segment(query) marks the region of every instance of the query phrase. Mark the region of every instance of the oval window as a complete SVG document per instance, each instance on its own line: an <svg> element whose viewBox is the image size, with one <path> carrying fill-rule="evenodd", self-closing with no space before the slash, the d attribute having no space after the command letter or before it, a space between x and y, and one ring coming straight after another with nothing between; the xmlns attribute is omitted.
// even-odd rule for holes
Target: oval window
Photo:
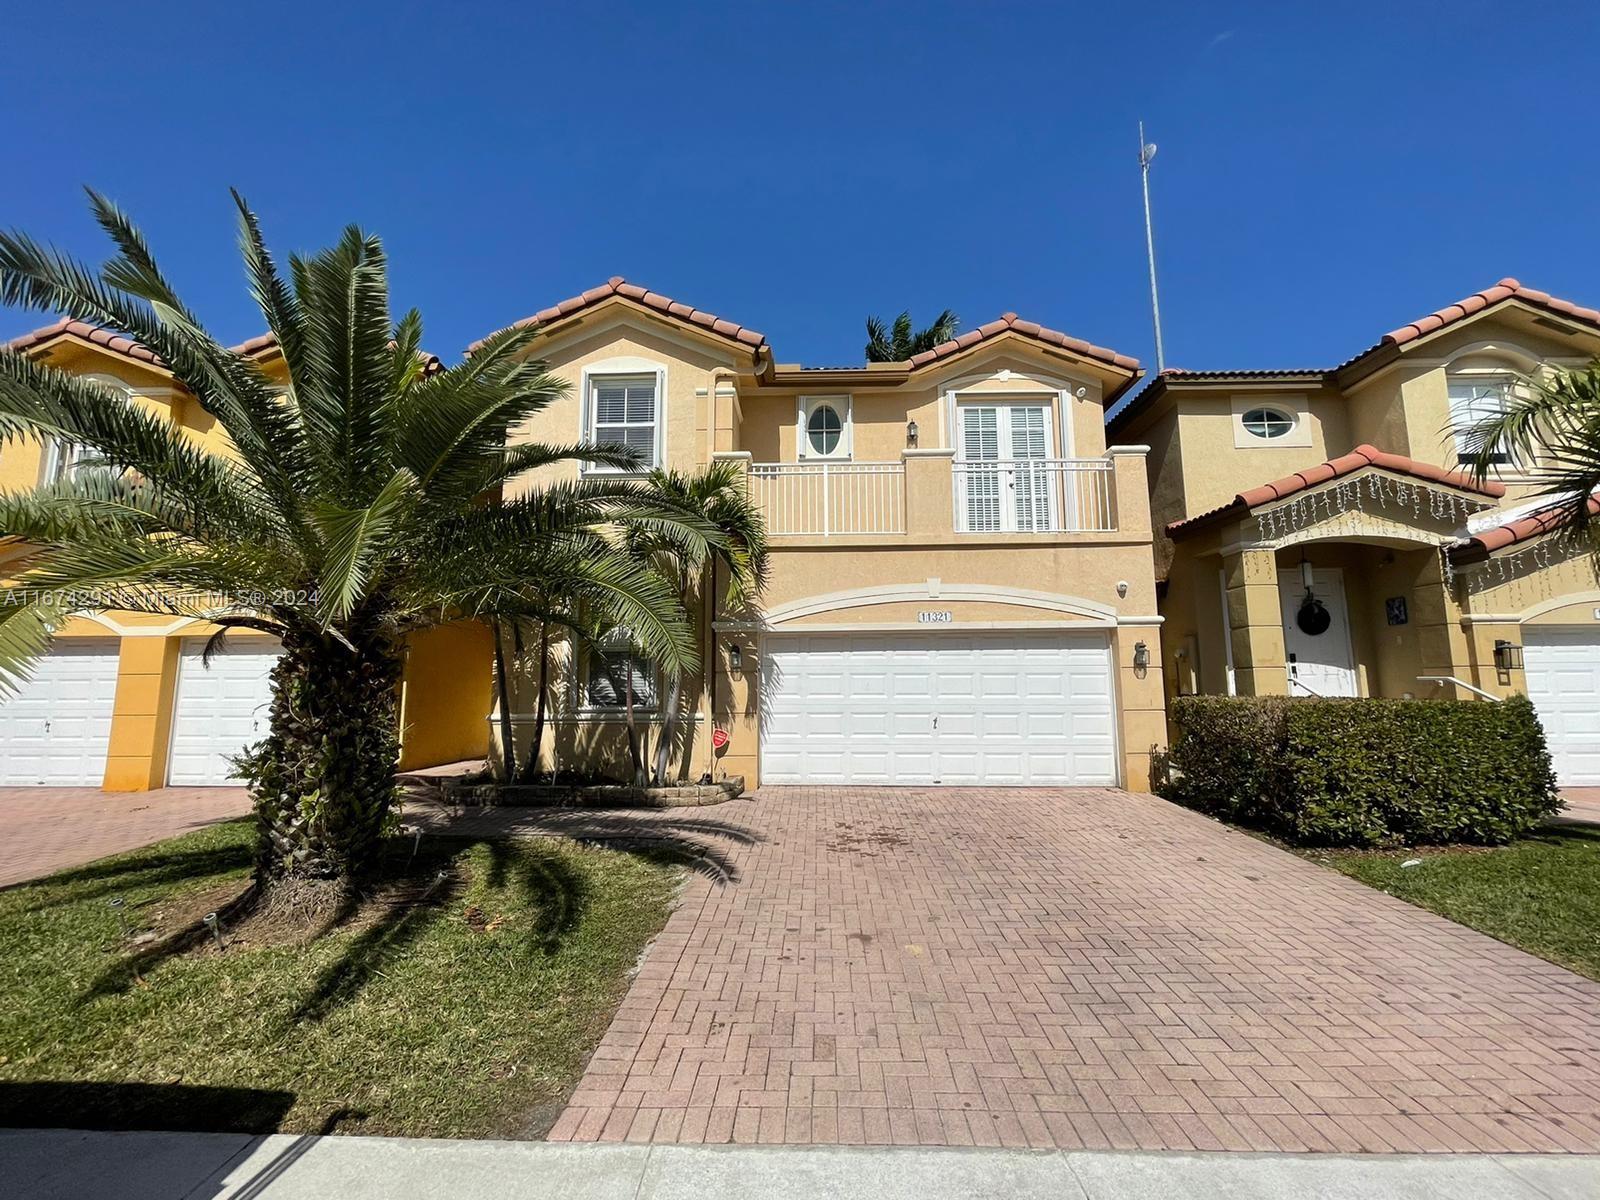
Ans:
<svg viewBox="0 0 1600 1200"><path fill-rule="evenodd" d="M819 404L812 411L807 422L807 437L811 452L818 456L829 456L835 453L841 441L843 425L841 417L835 408L827 404Z"/></svg>
<svg viewBox="0 0 1600 1200"><path fill-rule="evenodd" d="M1246 411L1241 418L1244 429L1253 436L1264 439L1275 439L1285 436L1295 428L1295 418L1279 409L1261 407Z"/></svg>

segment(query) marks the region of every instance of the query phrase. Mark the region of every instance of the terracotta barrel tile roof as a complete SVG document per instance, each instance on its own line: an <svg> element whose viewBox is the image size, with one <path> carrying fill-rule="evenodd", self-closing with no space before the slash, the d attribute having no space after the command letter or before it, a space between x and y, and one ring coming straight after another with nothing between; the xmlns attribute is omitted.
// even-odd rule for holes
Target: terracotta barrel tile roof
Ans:
<svg viewBox="0 0 1600 1200"><path fill-rule="evenodd" d="M1514 297L1538 307L1546 308L1587 323L1600 325L1600 310L1579 306L1536 289L1524 287L1516 278L1506 277L1496 284L1386 334L1380 344L1402 345L1426 334L1465 318L1492 305Z"/></svg>
<svg viewBox="0 0 1600 1200"><path fill-rule="evenodd" d="M1497 551L1529 541L1572 525L1576 515L1572 503L1556 503L1505 524L1482 532L1452 547L1450 557L1454 562L1467 563L1481 561ZM1586 510L1590 518L1600 519L1600 493L1588 499Z"/></svg>
<svg viewBox="0 0 1600 1200"><path fill-rule="evenodd" d="M1198 515L1169 523L1165 530L1168 536L1177 539L1219 520L1244 514L1254 509L1367 468L1376 468L1428 482L1495 498L1505 495L1505 486L1494 482L1479 482L1462 472L1446 470L1435 465L1380 450L1364 443L1349 453L1310 468L1239 493L1228 503Z"/></svg>
<svg viewBox="0 0 1600 1200"><path fill-rule="evenodd" d="M694 324L757 351L766 344L766 337L758 332L629 282L620 276L614 276L605 283L514 322L509 328L523 328L556 320L600 303L614 296L620 297L675 318ZM479 339L467 347L469 353L480 347L486 339Z"/></svg>
<svg viewBox="0 0 1600 1200"><path fill-rule="evenodd" d="M987 323L913 356L908 361L913 370L964 350L980 342L1007 332L1012 332L1130 371L1139 370L1138 360L1061 332L1041 326L1034 322L1021 320L1015 312L1007 312L998 319Z"/></svg>
<svg viewBox="0 0 1600 1200"><path fill-rule="evenodd" d="M155 352L130 338L88 323L70 318L64 318L49 325L20 336L6 343L6 348L16 352L22 352L62 335L74 336L134 361L159 366L163 365Z"/></svg>

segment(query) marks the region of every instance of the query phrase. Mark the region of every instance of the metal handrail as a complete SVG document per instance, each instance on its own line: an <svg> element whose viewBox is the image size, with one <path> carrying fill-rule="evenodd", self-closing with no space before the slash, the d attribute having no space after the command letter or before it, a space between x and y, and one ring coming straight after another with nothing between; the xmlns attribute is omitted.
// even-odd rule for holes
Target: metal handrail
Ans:
<svg viewBox="0 0 1600 1200"><path fill-rule="evenodd" d="M752 463L749 469L752 491L765 516L770 533L788 535L819 535L900 534L906 532L904 462L864 462L848 460L812 460L795 463Z"/></svg>
<svg viewBox="0 0 1600 1200"><path fill-rule="evenodd" d="M1015 458L1011 459L957 459L953 464L956 531L965 533L1028 532L1036 533L1111 532L1117 527L1114 499L1114 465L1109 458L1076 459Z"/></svg>
<svg viewBox="0 0 1600 1200"><path fill-rule="evenodd" d="M1472 684L1453 676L1443 675L1420 675L1416 677L1419 682L1430 682L1440 685L1447 683L1453 684L1492 702L1502 702L1504 698L1493 694Z"/></svg>

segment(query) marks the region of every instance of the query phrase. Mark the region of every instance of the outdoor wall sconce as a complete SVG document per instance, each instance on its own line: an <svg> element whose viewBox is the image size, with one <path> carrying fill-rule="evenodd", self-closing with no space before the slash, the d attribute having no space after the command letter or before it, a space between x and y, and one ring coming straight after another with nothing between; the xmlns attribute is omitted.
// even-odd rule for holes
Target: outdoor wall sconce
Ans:
<svg viewBox="0 0 1600 1200"><path fill-rule="evenodd" d="M1507 672L1523 669L1523 656L1522 647L1507 640L1497 639L1495 643L1493 656L1496 669L1501 672Z"/></svg>
<svg viewBox="0 0 1600 1200"><path fill-rule="evenodd" d="M738 672L742 670L742 654L741 647L736 644L731 644L729 648L729 663L731 671Z"/></svg>
<svg viewBox="0 0 1600 1200"><path fill-rule="evenodd" d="M907 447L914 449L918 447L919 433L918 423L914 420L910 420L907 424L906 431Z"/></svg>
<svg viewBox="0 0 1600 1200"><path fill-rule="evenodd" d="M1150 653L1146 642L1140 641L1135 644L1133 658L1134 669L1142 671L1147 669L1150 663Z"/></svg>

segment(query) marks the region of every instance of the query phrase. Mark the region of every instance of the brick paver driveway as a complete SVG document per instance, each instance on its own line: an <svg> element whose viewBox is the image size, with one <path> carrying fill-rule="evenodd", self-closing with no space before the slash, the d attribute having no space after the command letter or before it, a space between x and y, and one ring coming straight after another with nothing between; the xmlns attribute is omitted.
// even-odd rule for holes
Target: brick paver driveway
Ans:
<svg viewBox="0 0 1600 1200"><path fill-rule="evenodd" d="M166 788L134 793L108 793L92 788L37 788L0 788L0 886L5 886L131 849L248 812L249 803L243 788Z"/></svg>
<svg viewBox="0 0 1600 1200"><path fill-rule="evenodd" d="M1600 1149L1600 986L1155 798L1106 790L922 790L764 789L753 801L653 818L703 845L736 876L722 885L699 873L643 967L552 1138L1355 1151ZM572 816L571 822L603 836L607 817Z"/></svg>

